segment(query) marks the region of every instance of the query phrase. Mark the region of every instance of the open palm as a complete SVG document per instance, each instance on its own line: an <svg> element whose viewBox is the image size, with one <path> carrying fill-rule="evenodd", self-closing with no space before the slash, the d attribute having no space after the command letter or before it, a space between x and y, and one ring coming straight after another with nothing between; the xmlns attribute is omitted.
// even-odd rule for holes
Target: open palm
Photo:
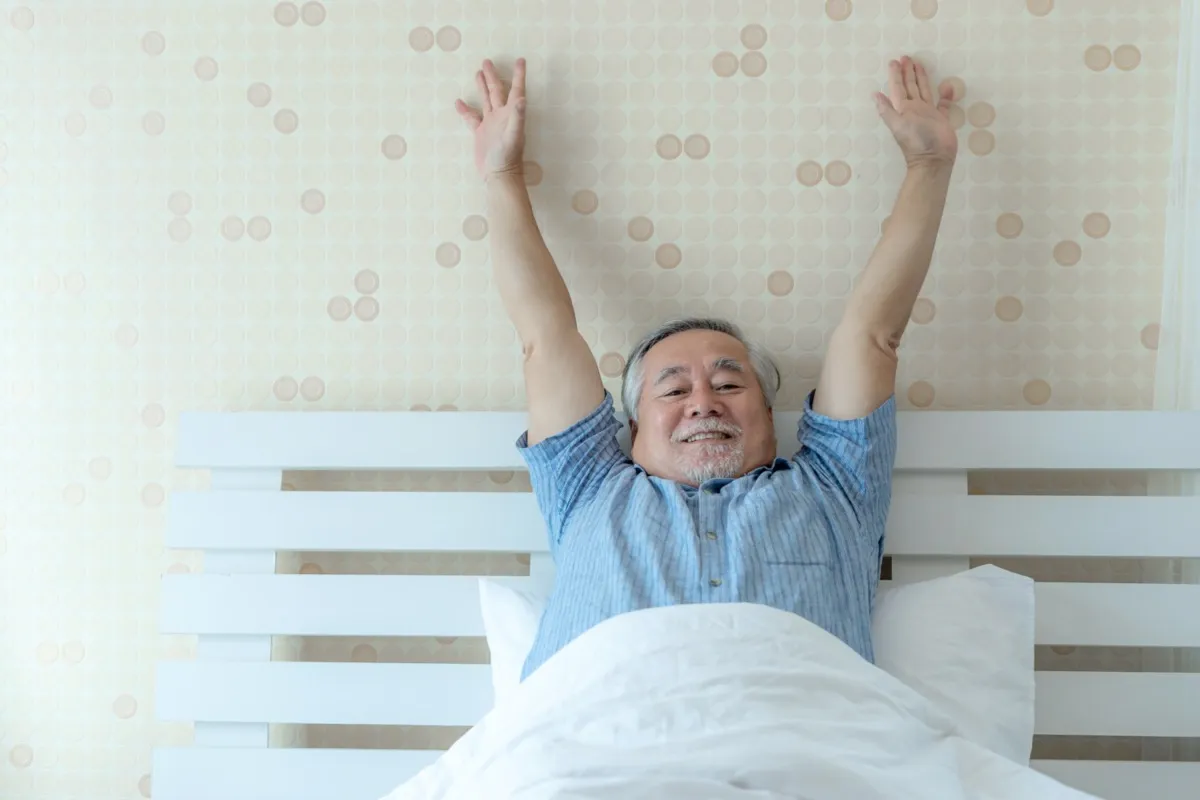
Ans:
<svg viewBox="0 0 1200 800"><path fill-rule="evenodd" d="M455 100L455 109L474 135L474 161L481 177L485 179L493 175L507 173L520 174L523 162L525 113L526 106L525 87L526 62L522 57L515 62L511 88L506 97L503 83L490 59L483 61L483 68L476 73L476 80L481 98L482 111L475 109L460 99Z"/></svg>
<svg viewBox="0 0 1200 800"><path fill-rule="evenodd" d="M940 93L935 93L923 65L906 56L898 61L889 62L889 94L875 93L876 104L881 117L895 138L910 165L928 161L953 161L957 152L957 135L949 120L948 110L952 99L952 86L942 86Z"/></svg>

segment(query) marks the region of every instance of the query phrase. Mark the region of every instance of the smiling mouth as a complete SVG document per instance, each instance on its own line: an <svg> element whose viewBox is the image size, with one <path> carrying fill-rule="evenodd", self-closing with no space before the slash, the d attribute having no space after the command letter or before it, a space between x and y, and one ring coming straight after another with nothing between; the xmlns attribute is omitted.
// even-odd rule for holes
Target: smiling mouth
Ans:
<svg viewBox="0 0 1200 800"><path fill-rule="evenodd" d="M714 431L708 431L706 432L698 433L683 439L683 443L693 443L709 441L724 441L733 438L726 433Z"/></svg>

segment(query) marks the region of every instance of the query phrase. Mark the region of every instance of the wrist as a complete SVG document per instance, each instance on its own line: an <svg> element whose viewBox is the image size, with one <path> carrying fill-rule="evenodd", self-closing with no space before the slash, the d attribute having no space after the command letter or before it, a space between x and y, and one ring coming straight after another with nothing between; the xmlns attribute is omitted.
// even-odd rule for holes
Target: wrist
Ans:
<svg viewBox="0 0 1200 800"><path fill-rule="evenodd" d="M490 185L506 185L510 186L515 185L525 186L525 178L523 171L520 167L515 167L492 171L485 174L484 179L485 184Z"/></svg>
<svg viewBox="0 0 1200 800"><path fill-rule="evenodd" d="M955 161L955 156L925 156L907 160L907 169L909 173L918 175L936 177L948 177L952 171Z"/></svg>

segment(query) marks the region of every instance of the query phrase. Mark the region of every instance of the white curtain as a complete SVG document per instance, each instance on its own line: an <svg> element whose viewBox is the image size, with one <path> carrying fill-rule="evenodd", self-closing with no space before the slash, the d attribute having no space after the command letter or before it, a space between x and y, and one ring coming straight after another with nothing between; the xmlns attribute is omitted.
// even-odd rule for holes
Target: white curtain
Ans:
<svg viewBox="0 0 1200 800"><path fill-rule="evenodd" d="M1155 370L1154 409L1200 411L1200 16L1194 0L1181 0L1173 149L1165 235L1163 289L1159 343ZM1200 494L1200 472L1151 477L1151 494ZM1166 658L1167 664L1158 658L1144 659L1143 668L1200 672L1200 655L1184 652ZM1189 583L1200 583L1200 563L1186 560L1176 564L1160 565L1171 574L1157 577ZM1192 760L1200 758L1200 748L1193 744L1179 747L1150 747L1160 752L1144 752L1144 758L1170 758Z"/></svg>

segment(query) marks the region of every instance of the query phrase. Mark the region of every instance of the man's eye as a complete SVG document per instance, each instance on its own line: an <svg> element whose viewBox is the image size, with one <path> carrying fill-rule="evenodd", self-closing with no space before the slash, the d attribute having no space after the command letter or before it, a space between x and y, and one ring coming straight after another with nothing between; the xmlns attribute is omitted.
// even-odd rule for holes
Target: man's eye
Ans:
<svg viewBox="0 0 1200 800"><path fill-rule="evenodd" d="M680 389L673 389L665 393L664 396L671 396L681 394L684 392Z"/></svg>
<svg viewBox="0 0 1200 800"><path fill-rule="evenodd" d="M735 384L725 384L718 387L718 390L731 389L736 389L741 387Z"/></svg>

